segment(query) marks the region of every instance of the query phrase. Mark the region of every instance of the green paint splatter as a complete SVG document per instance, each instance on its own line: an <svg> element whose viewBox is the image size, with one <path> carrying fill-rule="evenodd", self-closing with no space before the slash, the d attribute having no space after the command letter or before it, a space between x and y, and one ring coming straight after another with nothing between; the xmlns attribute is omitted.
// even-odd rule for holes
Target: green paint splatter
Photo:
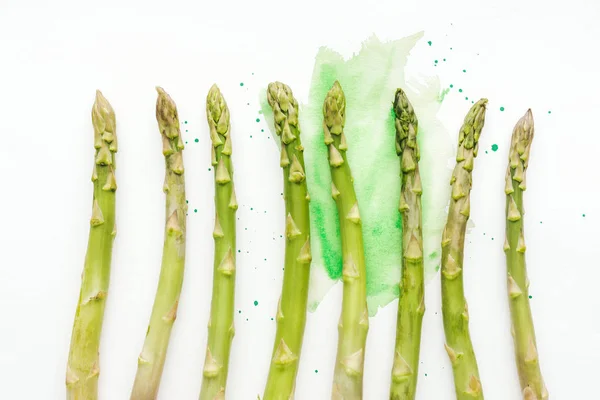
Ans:
<svg viewBox="0 0 600 400"><path fill-rule="evenodd" d="M187 124L188 123L187 119L185 122L184 120L184 124Z"/></svg>
<svg viewBox="0 0 600 400"><path fill-rule="evenodd" d="M462 72L465 73L467 72L466 69L463 69Z"/></svg>
<svg viewBox="0 0 600 400"><path fill-rule="evenodd" d="M586 214L582 214L582 217L586 217Z"/></svg>
<svg viewBox="0 0 600 400"><path fill-rule="evenodd" d="M258 306L258 301L256 300L253 302L254 306Z"/></svg>
<svg viewBox="0 0 600 400"><path fill-rule="evenodd" d="M194 142L198 143L200 141L198 140L200 139L196 138L195 137Z"/></svg>
<svg viewBox="0 0 600 400"><path fill-rule="evenodd" d="M459 92L462 93L463 91L463 89L459 88Z"/></svg>
<svg viewBox="0 0 600 400"><path fill-rule="evenodd" d="M435 62L437 65L438 61L439 60L434 60L434 64Z"/></svg>
<svg viewBox="0 0 600 400"><path fill-rule="evenodd" d="M502 106L500 108L501 113L502 112L506 109Z"/></svg>
<svg viewBox="0 0 600 400"><path fill-rule="evenodd" d="M194 213L197 213L198 210L196 209L194 209Z"/></svg>
<svg viewBox="0 0 600 400"><path fill-rule="evenodd" d="M243 87L244 85L244 83L242 82L240 82L240 87Z"/></svg>
<svg viewBox="0 0 600 400"><path fill-rule="evenodd" d="M548 111L548 114L551 114L552 112L553 111Z"/></svg>
<svg viewBox="0 0 600 400"><path fill-rule="evenodd" d="M492 151L496 152L498 150L498 146L497 144L493 144L491 147Z"/></svg>
<svg viewBox="0 0 600 400"><path fill-rule="evenodd" d="M313 371L316 373L318 373L318 370L316 369Z"/></svg>
<svg viewBox="0 0 600 400"><path fill-rule="evenodd" d="M529 299L532 299L532 295L529 295Z"/></svg>
<svg viewBox="0 0 600 400"><path fill-rule="evenodd" d="M452 88L455 86L452 84L450 84L449 87Z"/></svg>
<svg viewBox="0 0 600 400"><path fill-rule="evenodd" d="M260 122L260 118L256 118L256 121L257 123Z"/></svg>
<svg viewBox="0 0 600 400"><path fill-rule="evenodd" d="M429 41L427 42L429 46L432 46L432 41Z"/></svg>
<svg viewBox="0 0 600 400"><path fill-rule="evenodd" d="M327 158L327 148L323 143L322 120L322 108L324 97L336 79L340 81L346 96L346 119L345 132L349 146L347 154L352 170L362 220L367 272L367 290L369 313L373 316L379 307L388 303L398 296L401 259L401 219L397 209L400 190L399 161L393 146L395 134L393 112L391 105L396 87L402 87L406 90L419 116L419 142L421 150L421 175L424 187L422 200L424 231L424 252L428 255L438 250L445 217L445 208L448 196L450 170L446 164L453 155L452 140L436 117L440 104L441 86L438 77L421 77L417 80L406 83L404 71L408 55L424 34L418 33L410 37L383 43L373 36L364 42L359 53L346 61L339 53L325 47L321 48L316 57L308 103L303 105L300 117L308 183L311 193L311 248L313 255L309 308L314 310L333 283L341 277L342 266L341 247L337 209L331 195L331 176ZM261 105L266 122L273 133L273 114L266 100L266 91L261 92ZM428 280L434 275L439 262L439 254L432 258L426 257L425 267ZM378 178L376 183L372 178L375 174Z"/></svg>

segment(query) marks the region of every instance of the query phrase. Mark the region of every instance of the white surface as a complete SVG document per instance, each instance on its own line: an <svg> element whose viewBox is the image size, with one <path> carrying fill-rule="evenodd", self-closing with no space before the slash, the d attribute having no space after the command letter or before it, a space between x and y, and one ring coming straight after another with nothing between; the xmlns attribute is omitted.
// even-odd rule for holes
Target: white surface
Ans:
<svg viewBox="0 0 600 400"><path fill-rule="evenodd" d="M64 374L87 237L91 195L92 135L90 112L96 87L101 89L117 113L119 143L118 164L118 231L101 348L101 399L128 399L153 300L159 271L163 226L163 163L154 113L155 85L162 85L176 100L189 144L184 154L190 211L186 277L159 397L163 399L196 399L199 392L211 288L213 203L208 140L203 100L211 83L218 82L231 107L239 213L239 249L236 330L229 377L228 399L255 399L264 387L275 327L272 320L281 286L283 207L277 149L260 131L264 122L257 123L257 90L275 78L286 82L305 100L317 46L328 45L349 55L373 32L383 39L398 38L425 29L425 39L414 53L412 69L439 73L444 85L455 84L441 111L450 132L456 132L469 104L455 92L460 85L468 96L490 98L490 109L482 139L482 150L497 142L499 151L481 152L475 167L472 212L476 225L468 239L465 282L471 317L471 330L487 400L519 399L519 392L510 336L502 244L504 220L503 180L511 128L528 106L534 109L537 135L533 145L526 198L528 254L533 309L543 372L552 399L596 398L600 340L598 281L600 193L598 186L598 108L597 41L600 37L600 5L594 0L552 1L434 1L328 2L137 1L65 2L3 1L0 7L0 77L2 208L0 291L3 327L0 331L0 399L64 399ZM297 400L329 398L341 291L338 284L316 313L309 316L296 396ZM418 399L454 399L450 364L444 351L438 277L428 284ZM372 318L366 358L365 399L385 399L388 394L397 301ZM432 60L446 57L449 62L434 69Z"/></svg>

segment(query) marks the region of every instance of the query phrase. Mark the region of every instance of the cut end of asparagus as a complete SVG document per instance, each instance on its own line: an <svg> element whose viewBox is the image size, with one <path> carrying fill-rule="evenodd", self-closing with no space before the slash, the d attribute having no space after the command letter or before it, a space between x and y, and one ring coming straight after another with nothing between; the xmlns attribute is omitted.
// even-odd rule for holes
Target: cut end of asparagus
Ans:
<svg viewBox="0 0 600 400"><path fill-rule="evenodd" d="M345 95L339 82L337 80L327 94L325 99L323 108L324 122L331 134L339 135L342 133L345 122L345 108L346 104L345 99Z"/></svg>

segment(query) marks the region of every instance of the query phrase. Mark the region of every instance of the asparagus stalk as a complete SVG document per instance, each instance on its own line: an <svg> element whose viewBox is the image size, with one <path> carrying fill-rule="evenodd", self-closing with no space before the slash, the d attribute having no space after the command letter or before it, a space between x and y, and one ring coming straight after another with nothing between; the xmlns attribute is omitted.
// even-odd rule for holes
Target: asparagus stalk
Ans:
<svg viewBox="0 0 600 400"><path fill-rule="evenodd" d="M166 219L162 263L158 286L154 304L142 351L138 359L138 368L131 396L131 400L143 400L156 399L163 369L172 328L177 315L177 310L183 279L185 259L185 238L186 212L184 170L182 152L184 146L181 136L176 105L167 93L162 88L157 87L158 96L156 107L156 115L161 135L166 167L165 179L163 189L166 195Z"/></svg>
<svg viewBox="0 0 600 400"><path fill-rule="evenodd" d="M347 144L343 130L345 122L345 98L341 85L336 81L326 96L323 109L324 119L323 127L325 143L328 147L328 156L332 180L332 195L336 202L339 217L343 258L343 291L342 310L339 325L339 337L333 384L332 399L355 400L362 398L362 388L365 346L369 323L366 299L366 272L360 215L349 164L346 156Z"/></svg>
<svg viewBox="0 0 600 400"><path fill-rule="evenodd" d="M513 335L517 367L524 400L530 400L548 399L548 393L541 374L537 350L534 327L529 302L528 290L529 284L526 271L523 219L524 212L523 205L523 193L526 189L526 170L528 166L530 148L534 134L534 123L532 113L529 109L526 114L518 121L513 131L509 155L509 163L506 174L506 181L505 192L507 197L506 210L507 217L506 228L506 240L504 246L507 263L507 270L508 294L511 313Z"/></svg>
<svg viewBox="0 0 600 400"><path fill-rule="evenodd" d="M472 183L472 172L475 158L478 151L478 141L484 124L487 99L482 99L474 104L465 118L464 123L459 133L459 140L456 161L456 165L451 178L451 197L447 221L442 238L442 272L441 276L443 320L446 340L445 347L453 368L456 395L458 400L484 399L476 359L468 329L468 307L464 296L462 271L463 265L465 232L470 212L470 194Z"/></svg>
<svg viewBox="0 0 600 400"><path fill-rule="evenodd" d="M281 82L269 83L267 97L274 114L276 132L281 138L281 150L280 165L283 170L283 179L286 219L286 236L285 263L282 292L279 302L276 318L277 328L270 369L264 393L263 400L286 399L293 398L296 378L305 325L311 257L310 247L309 198L306 182L303 151L298 120L298 104L290 88Z"/></svg>
<svg viewBox="0 0 600 400"><path fill-rule="evenodd" d="M115 194L117 187L115 176L115 154L117 150L116 123L114 111L100 91L96 91L96 97L92 110L92 119L94 130L95 159L92 178L94 188L88 247L83 270L81 288L73 328L66 376L67 400L94 400L98 398L97 390L99 371L99 346L106 300L109 284L113 241L116 234L115 215Z"/></svg>
<svg viewBox="0 0 600 400"><path fill-rule="evenodd" d="M206 102L207 121L210 129L212 162L215 172L215 227L213 233L215 244L213 276L213 291L208 329L208 342L206 351L200 400L224 399L225 393L231 344L234 334L235 257L236 229L235 215L238 207L233 184L233 168L231 158L232 153L229 109L218 87L213 85L208 94Z"/></svg>
<svg viewBox="0 0 600 400"><path fill-rule="evenodd" d="M390 398L392 400L410 400L415 398L419 361L422 321L425 310L424 293L423 250L421 203L422 188L418 162L420 157L418 144L416 138L418 131L418 122L412 106L403 90L397 89L394 103L396 135L396 152L400 158L401 180L401 194L399 210L402 216L403 236L403 252L401 286L398 308L397 329Z"/></svg>

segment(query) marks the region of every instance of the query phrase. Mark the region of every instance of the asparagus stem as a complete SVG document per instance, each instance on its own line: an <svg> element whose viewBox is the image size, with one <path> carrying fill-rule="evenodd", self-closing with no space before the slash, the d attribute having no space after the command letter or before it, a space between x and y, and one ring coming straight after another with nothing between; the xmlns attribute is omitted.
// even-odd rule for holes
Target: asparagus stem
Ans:
<svg viewBox="0 0 600 400"><path fill-rule="evenodd" d="M229 109L218 87L213 85L208 94L206 102L207 117L212 143L212 162L215 172L215 228L213 234L215 245L211 310L208 326L208 342L206 351L200 400L225 399L225 393L231 344L234 334L234 319L236 227L235 217L238 206L233 185L233 168L231 158L232 154Z"/></svg>
<svg viewBox="0 0 600 400"><path fill-rule="evenodd" d="M347 144L343 129L345 121L345 97L341 85L336 81L326 96L323 109L324 119L323 127L325 142L329 149L328 153L332 182L332 193L337 205L342 243L343 265L342 275L343 279L343 295L341 316L339 324L339 337L333 384L332 399L355 400L362 398L362 388L365 346L369 323L366 299L366 272L360 215L349 164L346 156Z"/></svg>
<svg viewBox="0 0 600 400"><path fill-rule="evenodd" d="M399 210L402 216L403 238L403 256L400 295L398 307L397 330L390 399L395 400L410 400L415 398L419 360L422 321L425 310L424 293L423 250L421 203L422 187L418 164L420 156L416 138L418 131L418 122L412 106L403 90L397 89L394 103L396 135L396 150L399 157L402 180L401 185L401 196Z"/></svg>
<svg viewBox="0 0 600 400"><path fill-rule="evenodd" d="M117 150L116 123L114 111L101 92L97 90L95 102L92 109L92 117L94 132L95 159L92 178L94 188L88 247L83 270L81 288L73 328L66 376L67 400L94 400L98 398L97 390L99 371L99 348L105 304L109 286L111 259L114 236L116 235L115 214L115 194L117 187L115 176L115 154Z"/></svg>
<svg viewBox="0 0 600 400"><path fill-rule="evenodd" d="M478 141L484 124L487 99L482 99L474 104L465 118L464 123L459 133L459 141L455 167L451 180L452 190L447 222L442 237L442 272L441 276L443 320L446 340L445 347L453 367L456 395L458 400L484 399L476 360L469 332L468 323L469 318L467 303L464 296L462 271L463 265L465 233L468 219L470 214L470 194L472 183L472 172L475 158L478 151Z"/></svg>
<svg viewBox="0 0 600 400"><path fill-rule="evenodd" d="M185 231L187 206L185 200L185 187L182 151L184 147L181 136L176 105L167 93L162 88L157 87L158 96L156 107L156 116L161 134L166 168L163 190L166 195L166 217L162 263L159 281L154 304L143 348L138 360L138 368L131 396L132 400L156 399L166 356L171 332L177 313L177 309L183 280L185 259Z"/></svg>
<svg viewBox="0 0 600 400"><path fill-rule="evenodd" d="M528 165L530 149L534 134L534 123L532 113L529 109L526 114L518 121L513 131L509 155L509 163L506 174L506 183L505 190L507 198L506 212L507 216L505 249L507 264L508 295L511 313L513 335L517 367L524 400L544 400L548 398L548 393L541 374L537 350L534 327L530 308L528 292L529 284L526 267L523 219L524 212L523 205L523 193L526 189L526 172Z"/></svg>
<svg viewBox="0 0 600 400"><path fill-rule="evenodd" d="M305 327L310 265L312 259L310 249L309 197L306 183L303 150L300 138L300 132L298 120L298 104L290 88L283 83L275 82L268 85L267 98L274 114L276 132L281 138L281 152L280 165L283 170L283 179L286 219L286 236L285 263L282 292L279 302L276 318L277 328L270 369L264 393L263 400L286 399L293 398L296 378Z"/></svg>

